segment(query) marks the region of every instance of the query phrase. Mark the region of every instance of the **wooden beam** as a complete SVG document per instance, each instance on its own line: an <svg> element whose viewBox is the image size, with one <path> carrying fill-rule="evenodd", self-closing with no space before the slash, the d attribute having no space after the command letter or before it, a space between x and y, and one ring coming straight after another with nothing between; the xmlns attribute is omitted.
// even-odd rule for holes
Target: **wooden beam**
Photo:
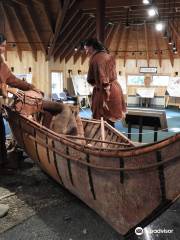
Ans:
<svg viewBox="0 0 180 240"><path fill-rule="evenodd" d="M172 50L169 45L168 43L168 39L164 39L166 45L168 50L170 62L171 62L171 65L173 68L174 64L174 57L172 51Z"/></svg>
<svg viewBox="0 0 180 240"><path fill-rule="evenodd" d="M159 64L160 68L162 65L162 58L160 50L159 42L159 38L160 36L156 30L155 37L155 39L158 56Z"/></svg>
<svg viewBox="0 0 180 240"><path fill-rule="evenodd" d="M67 52L71 51L72 48L74 50L75 47L77 47L76 44L79 45L79 44L82 39L81 39L82 37L81 36L84 31L86 31L87 27L92 25L94 25L94 21L93 23L90 18L88 19L82 23L81 27L78 28L75 33L73 31L73 34L69 40L67 45L66 46L62 46L56 54L56 56L55 61L60 54L60 58L61 62L62 60L65 56ZM84 35L83 36L84 38Z"/></svg>
<svg viewBox="0 0 180 240"><path fill-rule="evenodd" d="M44 53L46 56L46 49L43 42L44 42L42 38L42 35L40 34L41 30L39 24L37 20L38 19L38 15L36 14L36 10L33 5L31 0L30 2L29 0L28 4L27 9L26 7L28 15L32 23L33 28L36 35L36 39L37 38L40 45L41 49Z"/></svg>
<svg viewBox="0 0 180 240"><path fill-rule="evenodd" d="M19 46L19 45L16 40L16 32L13 30L14 28L12 24L12 20L11 22L10 17L6 8L6 6L5 8L2 2L0 2L0 6L6 17L8 25L9 25L9 28L13 37L15 44L16 42L18 57L19 55L19 60L22 61L22 52Z"/></svg>
<svg viewBox="0 0 180 240"><path fill-rule="evenodd" d="M138 65L138 54L137 56L139 48L138 34L138 26L136 26L135 36L136 42L136 50L135 54L136 60L136 68Z"/></svg>
<svg viewBox="0 0 180 240"><path fill-rule="evenodd" d="M116 24L114 24L112 32L110 39L106 41L106 46L109 50L110 49L111 45L113 41L117 36L120 28L120 24L114 25Z"/></svg>
<svg viewBox="0 0 180 240"><path fill-rule="evenodd" d="M83 28L81 28L78 34L79 37L77 38L76 36L74 39L71 43L70 45L72 46L67 48L69 49L63 53L60 57L60 61L62 61L64 57L65 58L67 59L67 57L73 50L74 52L75 45L76 47L79 42L81 38L82 39L86 38L88 33L92 33L94 28L94 22L90 21L89 23L89 21L87 22L86 23Z"/></svg>
<svg viewBox="0 0 180 240"><path fill-rule="evenodd" d="M110 46L113 39L114 31L116 28L116 26L115 25L112 25L108 26L108 32L107 37L105 41L105 45L108 50Z"/></svg>
<svg viewBox="0 0 180 240"><path fill-rule="evenodd" d="M72 25L72 21L76 14L79 13L80 9L80 7L79 9L80 3L84 0L78 0L78 2L74 2L76 3L70 6L73 6L69 9L68 10L66 16L65 16L63 25L61 29L60 34L62 34L67 28L70 24L71 23ZM56 45L52 51L52 54L50 55L54 55L55 52L57 48L56 49Z"/></svg>
<svg viewBox="0 0 180 240"><path fill-rule="evenodd" d="M26 38L28 43L29 43L32 53L33 57L35 60L36 62L37 60L37 49L35 49L35 48L31 41L31 35L28 30L27 26L26 26L24 21L21 15L21 13L18 8L17 5L16 7L14 3L12 8L11 6L11 8L17 20L19 26L21 30Z"/></svg>
<svg viewBox="0 0 180 240"><path fill-rule="evenodd" d="M49 60L50 58L51 57L55 47L56 43L57 40L63 24L64 19L68 9L69 3L70 5L70 0L66 0L62 9L62 11L59 11L59 13L56 21L55 32L52 42L51 47L49 50L48 57Z"/></svg>
<svg viewBox="0 0 180 240"><path fill-rule="evenodd" d="M118 55L119 48L121 44L125 31L125 27L123 25L120 32L119 30L119 36L117 40L117 43L115 49L115 54Z"/></svg>
<svg viewBox="0 0 180 240"><path fill-rule="evenodd" d="M96 9L97 7L96 16L96 31L97 39L103 43L104 43L105 37L105 7L106 5L105 0L97 0L96 3Z"/></svg>
<svg viewBox="0 0 180 240"><path fill-rule="evenodd" d="M148 38L148 34L147 25L148 24L144 23L144 27L145 39L146 55L147 61L147 65L149 68L149 51Z"/></svg>
<svg viewBox="0 0 180 240"><path fill-rule="evenodd" d="M11 0L11 1L20 5L26 7L28 3L24 0Z"/></svg>
<svg viewBox="0 0 180 240"><path fill-rule="evenodd" d="M43 2L36 0L32 0L36 3L39 4L39 5L42 9L46 18L48 25L51 31L52 35L54 35L54 34L55 28L54 30L51 14L50 16L49 6L47 2L48 1L43 1Z"/></svg>
<svg viewBox="0 0 180 240"><path fill-rule="evenodd" d="M127 54L128 46L129 36L130 28L127 28L126 31L125 46L124 53L124 66L125 68L127 58Z"/></svg>
<svg viewBox="0 0 180 240"><path fill-rule="evenodd" d="M56 56L60 53L58 53L60 49L63 45L71 40L74 35L85 21L87 21L87 16L82 16L82 15L77 19L75 19L73 20L71 25L69 25L69 27L62 33L60 33L60 35L58 39L59 44L57 46L55 49L54 54L54 58L56 58Z"/></svg>

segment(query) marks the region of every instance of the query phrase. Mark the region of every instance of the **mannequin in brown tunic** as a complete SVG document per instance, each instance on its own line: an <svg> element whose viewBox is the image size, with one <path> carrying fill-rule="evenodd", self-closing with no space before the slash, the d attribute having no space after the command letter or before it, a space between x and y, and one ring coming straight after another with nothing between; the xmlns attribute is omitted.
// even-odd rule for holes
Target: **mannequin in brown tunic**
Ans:
<svg viewBox="0 0 180 240"><path fill-rule="evenodd" d="M126 105L124 100L122 91L121 87L117 81L116 66L114 57L112 55L108 54L105 48L98 40L94 39L87 39L84 44L84 48L86 52L90 57L88 75L87 79L88 83L93 86L92 103L92 108L93 118L98 119L102 117L109 123L113 126L115 121L124 118L126 110Z"/></svg>

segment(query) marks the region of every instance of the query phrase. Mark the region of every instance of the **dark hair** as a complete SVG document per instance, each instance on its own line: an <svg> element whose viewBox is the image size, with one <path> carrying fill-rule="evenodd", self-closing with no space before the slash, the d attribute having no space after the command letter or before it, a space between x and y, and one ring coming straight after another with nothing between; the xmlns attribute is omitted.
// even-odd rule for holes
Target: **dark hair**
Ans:
<svg viewBox="0 0 180 240"><path fill-rule="evenodd" d="M92 46L95 50L100 51L106 51L107 50L105 46L98 40L95 38L90 38L86 40L85 40L83 44L85 46Z"/></svg>
<svg viewBox="0 0 180 240"><path fill-rule="evenodd" d="M6 36L5 38L4 34L0 33L0 44L2 44L5 40L6 42Z"/></svg>

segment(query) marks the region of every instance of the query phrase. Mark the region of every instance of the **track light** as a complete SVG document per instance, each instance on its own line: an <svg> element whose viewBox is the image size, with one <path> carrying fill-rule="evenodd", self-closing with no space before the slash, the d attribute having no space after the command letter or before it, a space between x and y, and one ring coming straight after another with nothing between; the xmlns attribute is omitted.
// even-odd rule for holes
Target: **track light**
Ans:
<svg viewBox="0 0 180 240"><path fill-rule="evenodd" d="M148 14L151 18L152 17L156 15L158 14L156 13L158 13L156 8L152 7L149 9L148 10Z"/></svg>
<svg viewBox="0 0 180 240"><path fill-rule="evenodd" d="M148 0L144 0L142 1L144 5L146 5L150 4L150 1Z"/></svg>
<svg viewBox="0 0 180 240"><path fill-rule="evenodd" d="M173 43L173 50L176 50L176 45L177 44Z"/></svg>
<svg viewBox="0 0 180 240"><path fill-rule="evenodd" d="M169 39L168 44L171 45L172 45L172 40L170 36Z"/></svg>
<svg viewBox="0 0 180 240"><path fill-rule="evenodd" d="M163 29L163 24L160 22L158 22L158 24L157 22L155 26L157 31L162 31Z"/></svg>

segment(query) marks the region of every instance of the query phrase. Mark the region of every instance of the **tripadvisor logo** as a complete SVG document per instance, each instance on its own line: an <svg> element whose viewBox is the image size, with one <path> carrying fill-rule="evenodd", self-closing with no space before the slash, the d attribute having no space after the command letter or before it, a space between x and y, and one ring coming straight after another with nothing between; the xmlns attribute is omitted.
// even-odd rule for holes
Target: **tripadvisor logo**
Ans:
<svg viewBox="0 0 180 240"><path fill-rule="evenodd" d="M150 234L158 234L156 233L165 234L169 234L173 233L174 230L172 229L146 229L146 231ZM138 235L143 235L144 232L143 228L139 227L138 226L135 230L135 234Z"/></svg>
<svg viewBox="0 0 180 240"><path fill-rule="evenodd" d="M142 235L144 231L143 228L139 227L138 226L135 230L135 234L138 235Z"/></svg>

